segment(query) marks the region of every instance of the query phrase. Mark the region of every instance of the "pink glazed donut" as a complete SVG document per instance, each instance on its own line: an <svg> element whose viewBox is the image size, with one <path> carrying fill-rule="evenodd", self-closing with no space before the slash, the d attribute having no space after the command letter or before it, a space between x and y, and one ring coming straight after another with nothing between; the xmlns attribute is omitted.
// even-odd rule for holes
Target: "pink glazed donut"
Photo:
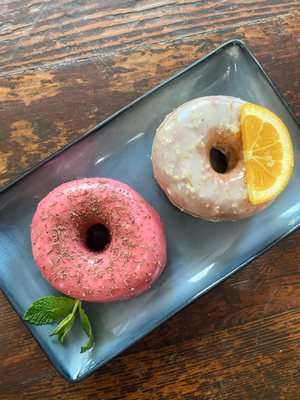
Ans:
<svg viewBox="0 0 300 400"><path fill-rule="evenodd" d="M127 185L112 179L104 178L88 178L65 183L54 189L39 203L32 222L31 236L34 259L42 274L53 287L71 297L92 302L104 302L122 300L137 296L149 289L161 273L166 263L166 242L163 224L159 214L136 192Z"/></svg>

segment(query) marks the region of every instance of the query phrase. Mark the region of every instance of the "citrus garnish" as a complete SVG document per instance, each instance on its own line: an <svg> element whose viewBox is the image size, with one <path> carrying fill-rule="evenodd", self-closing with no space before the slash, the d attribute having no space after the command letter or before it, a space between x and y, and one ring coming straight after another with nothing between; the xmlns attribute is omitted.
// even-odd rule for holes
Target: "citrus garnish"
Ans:
<svg viewBox="0 0 300 400"><path fill-rule="evenodd" d="M294 162L293 149L291 139L287 128L278 116L266 108L253 104L248 103L241 106L240 116L243 148L246 172L246 181L248 189L248 198L252 204L258 204L270 201L280 194L286 186L291 176Z"/></svg>

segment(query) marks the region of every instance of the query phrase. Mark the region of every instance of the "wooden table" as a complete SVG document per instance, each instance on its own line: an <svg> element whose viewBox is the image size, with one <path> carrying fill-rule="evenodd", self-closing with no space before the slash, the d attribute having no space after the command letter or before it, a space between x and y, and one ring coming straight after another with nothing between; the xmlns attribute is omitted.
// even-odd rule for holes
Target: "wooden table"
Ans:
<svg viewBox="0 0 300 400"><path fill-rule="evenodd" d="M176 72L233 37L242 39L252 50L296 114L300 118L300 0L269 1L124 0L89 1L65 0L5 0L0 2L0 117L0 185L4 184L80 135L112 113ZM298 231L282 241L250 265L188 307L131 348L81 383L69 385L54 369L3 296L0 297L0 337L1 343L0 372L0 399L210 399L214 400L235 399L300 399L300 235Z"/></svg>

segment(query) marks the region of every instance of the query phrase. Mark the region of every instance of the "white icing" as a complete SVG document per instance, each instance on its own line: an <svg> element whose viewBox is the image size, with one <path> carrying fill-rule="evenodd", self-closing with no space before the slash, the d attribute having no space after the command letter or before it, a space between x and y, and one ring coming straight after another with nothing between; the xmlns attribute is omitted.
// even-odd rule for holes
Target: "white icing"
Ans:
<svg viewBox="0 0 300 400"><path fill-rule="evenodd" d="M256 212L265 206L254 206L247 199L247 187L245 181L245 169L240 132L239 109L244 101L236 98L224 96L213 96L196 99L184 104L170 114L160 126L154 139L152 151L152 159L155 177L161 187L166 193L170 200L181 209L195 216L211 220L234 219L245 217ZM212 169L209 157L210 148L215 145L226 148L227 140L236 153L238 160L237 165L231 170L221 175Z"/></svg>

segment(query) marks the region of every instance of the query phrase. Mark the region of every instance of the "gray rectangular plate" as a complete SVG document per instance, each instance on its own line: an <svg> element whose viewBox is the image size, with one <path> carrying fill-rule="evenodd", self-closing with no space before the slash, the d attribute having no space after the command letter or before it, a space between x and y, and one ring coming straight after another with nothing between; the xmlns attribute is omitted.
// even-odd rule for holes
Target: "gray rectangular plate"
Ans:
<svg viewBox="0 0 300 400"><path fill-rule="evenodd" d="M27 326L32 334L59 372L69 381L80 381L191 302L248 263L283 237L298 228L300 220L300 198L299 194L300 166L300 128L293 114L261 67L244 44L238 41L230 41L204 58L191 65L108 119L82 137L1 190L0 201L0 284L5 295L20 317L33 301L44 296L56 293L41 276L32 257L30 238L30 226L32 217L38 203L48 192L72 176L79 177L105 176L121 180L134 188L160 213L165 223L168 242L168 261L165 271L150 291L140 297L124 302L101 304L86 304L85 308L90 318L96 342L95 349L80 355L79 348L86 340L78 323L68 336L64 346L59 344L56 337L49 337L51 326ZM156 129L167 114L174 108L191 99L209 95L231 95L268 107L281 117L290 130L295 152L295 166L293 176L287 188L266 210L251 218L236 222L214 223L198 220L181 212L168 201L154 180L150 157L152 142Z"/></svg>

